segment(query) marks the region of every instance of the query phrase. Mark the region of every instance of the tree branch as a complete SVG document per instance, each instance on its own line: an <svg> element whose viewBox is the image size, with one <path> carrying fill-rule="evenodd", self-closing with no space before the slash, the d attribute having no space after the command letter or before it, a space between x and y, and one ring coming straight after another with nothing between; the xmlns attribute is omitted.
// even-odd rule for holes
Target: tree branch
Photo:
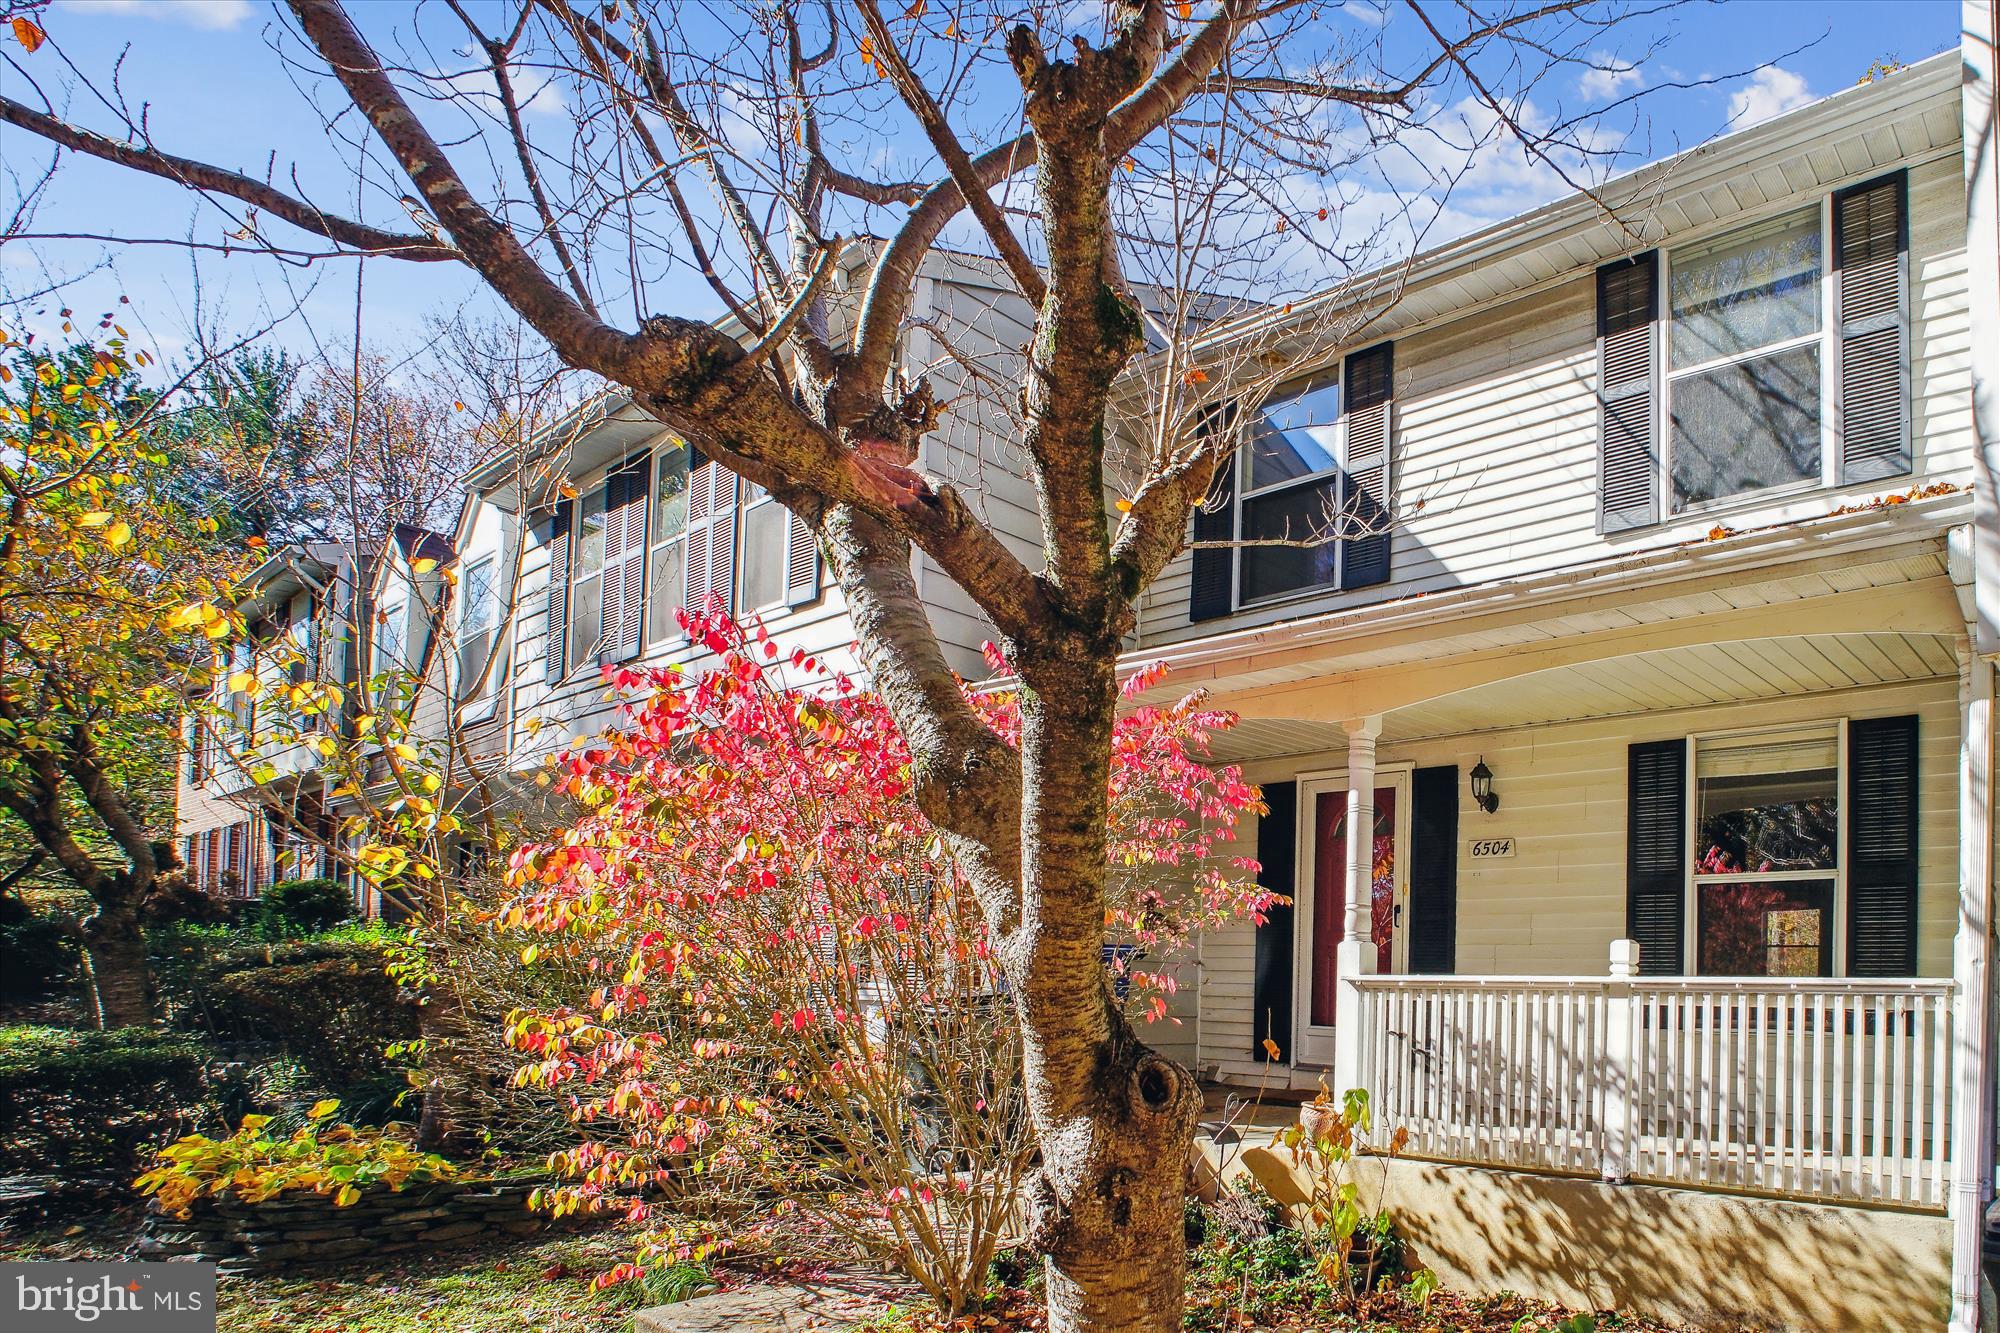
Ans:
<svg viewBox="0 0 2000 1333"><path fill-rule="evenodd" d="M430 236L395 233L331 214L246 175L129 142L115 140L58 119L5 96L0 96L0 122L11 124L71 150L193 188L233 197L298 228L359 251L418 261L462 261L465 257L452 247Z"/></svg>

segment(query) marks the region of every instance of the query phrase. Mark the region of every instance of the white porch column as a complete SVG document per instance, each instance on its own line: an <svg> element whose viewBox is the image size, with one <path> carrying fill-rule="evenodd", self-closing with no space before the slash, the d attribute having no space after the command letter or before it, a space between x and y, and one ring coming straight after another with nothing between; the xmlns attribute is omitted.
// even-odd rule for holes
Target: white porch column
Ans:
<svg viewBox="0 0 2000 1333"><path fill-rule="evenodd" d="M1376 972L1376 948L1372 933L1373 807L1376 766L1376 743L1383 719L1378 715L1343 722L1348 741L1343 934L1336 953L1337 983L1337 1014L1332 1089L1336 1096L1362 1086L1363 1044L1367 1037L1362 995L1353 978Z"/></svg>
<svg viewBox="0 0 2000 1333"><path fill-rule="evenodd" d="M1634 1058L1635 1054L1634 1003L1632 997L1632 981L1638 974L1640 947L1636 941L1624 938L1611 941L1609 956L1609 981L1606 992L1606 1060L1602 1073L1605 1091L1605 1146L1600 1167L1601 1178L1610 1183L1625 1183L1632 1171L1632 1126L1636 1107Z"/></svg>
<svg viewBox="0 0 2000 1333"><path fill-rule="evenodd" d="M1961 877L1954 954L1955 1023L1952 1097L1950 1214L1953 1240L1952 1333L1977 1333L1980 1328L1981 1243L1991 1172L1994 1137L1993 958L1994 951L1992 905L1994 862L1992 812L1994 666L1961 641L1961 736L1960 815Z"/></svg>

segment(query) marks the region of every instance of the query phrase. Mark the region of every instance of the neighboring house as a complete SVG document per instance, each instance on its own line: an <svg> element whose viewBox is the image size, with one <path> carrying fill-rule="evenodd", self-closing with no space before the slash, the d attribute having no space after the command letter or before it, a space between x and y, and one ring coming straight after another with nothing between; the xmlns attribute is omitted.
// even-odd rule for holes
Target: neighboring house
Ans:
<svg viewBox="0 0 2000 1333"><path fill-rule="evenodd" d="M1400 297L1356 341L1267 400L1193 530L1198 542L1148 592L1133 657L1173 667L1162 694L1200 685L1245 721L1224 739L1270 806L1239 845L1291 906L1203 940L1198 982L1181 994L1178 1052L1207 1077L1249 1088L1368 1088L1380 1126L1409 1132L1408 1154L1461 1167L1405 1171L1392 1197L1477 1283L1805 1328L1977 1326L1978 1223L1993 1195L1991 662L1973 650L1975 481L1975 365L1974 310L2000 301L1994 253L1968 251L1968 145L1990 152L1991 115L1954 51L1608 183L1598 196L1629 207L1636 233L1572 196L1417 258ZM1241 545L1331 509L1394 521L1316 548ZM1295 308L1301 324L1341 307L1338 291ZM1689 1190L1823 1203L1747 1206Z"/></svg>
<svg viewBox="0 0 2000 1333"><path fill-rule="evenodd" d="M290 685L314 678L351 689L359 669L351 636L356 592L366 578L351 546L340 543L311 543L274 550L240 585L238 606L248 626L248 638L228 645L226 662L205 698L183 720L184 744L177 784L176 840L191 882L233 896L255 896L275 882L334 873L328 850L333 831L326 776L288 723L275 727L259 716L264 700ZM262 688L255 694L229 688L229 676L246 671L256 675ZM325 722L332 729L346 725L338 715Z"/></svg>
<svg viewBox="0 0 2000 1333"><path fill-rule="evenodd" d="M511 766L525 768L573 737L589 734L614 718L601 675L605 667L699 663L707 653L678 627L677 612L717 599L738 618L762 620L772 632L834 667L854 670L852 626L808 529L760 489L701 457L620 395L606 393L544 432L523 457L497 456L466 478L484 551L491 551L511 615L502 634L507 670L498 675ZM1031 337L1031 314L997 264L940 252L927 258L904 356L909 375L926 374L939 401L949 404L941 428L926 440L920 466L963 485L970 503L1029 559L1039 547L1038 522L1022 462L1011 455L1013 432L992 428L997 409L955 360L937 352L940 338L961 352L984 357L1018 356ZM991 634L969 599L920 553L914 570L953 667L972 678L986 673L980 646ZM870 253L859 244L846 255L835 289Z"/></svg>

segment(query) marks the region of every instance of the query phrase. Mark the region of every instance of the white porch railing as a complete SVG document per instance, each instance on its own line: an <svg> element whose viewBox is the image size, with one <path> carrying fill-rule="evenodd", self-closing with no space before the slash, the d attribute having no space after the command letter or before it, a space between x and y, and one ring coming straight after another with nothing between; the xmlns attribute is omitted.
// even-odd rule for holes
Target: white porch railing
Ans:
<svg viewBox="0 0 2000 1333"><path fill-rule="evenodd" d="M1685 1186L1944 1209L1950 1184L1952 985L1948 980L1871 980L1590 977L1363 976L1351 978L1361 1036L1357 1085L1370 1090L1380 1131L1408 1130L1410 1155L1544 1172L1580 1173Z"/></svg>

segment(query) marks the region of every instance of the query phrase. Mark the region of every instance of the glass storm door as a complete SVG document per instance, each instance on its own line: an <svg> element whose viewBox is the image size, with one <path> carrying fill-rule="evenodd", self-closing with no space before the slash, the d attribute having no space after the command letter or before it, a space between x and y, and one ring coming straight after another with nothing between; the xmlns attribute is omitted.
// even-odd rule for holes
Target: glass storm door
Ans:
<svg viewBox="0 0 2000 1333"><path fill-rule="evenodd" d="M1333 1052L1333 1031L1337 1018L1337 948L1344 935L1348 795L1345 786L1338 779L1302 785L1311 819L1302 821L1303 863L1311 867L1307 900L1300 903L1297 919L1303 922L1295 1012L1299 1015L1298 1049L1301 1063L1330 1063ZM1373 803L1371 903L1376 972L1395 973L1404 967L1407 946L1399 930L1406 887L1409 799L1408 772L1378 773Z"/></svg>

